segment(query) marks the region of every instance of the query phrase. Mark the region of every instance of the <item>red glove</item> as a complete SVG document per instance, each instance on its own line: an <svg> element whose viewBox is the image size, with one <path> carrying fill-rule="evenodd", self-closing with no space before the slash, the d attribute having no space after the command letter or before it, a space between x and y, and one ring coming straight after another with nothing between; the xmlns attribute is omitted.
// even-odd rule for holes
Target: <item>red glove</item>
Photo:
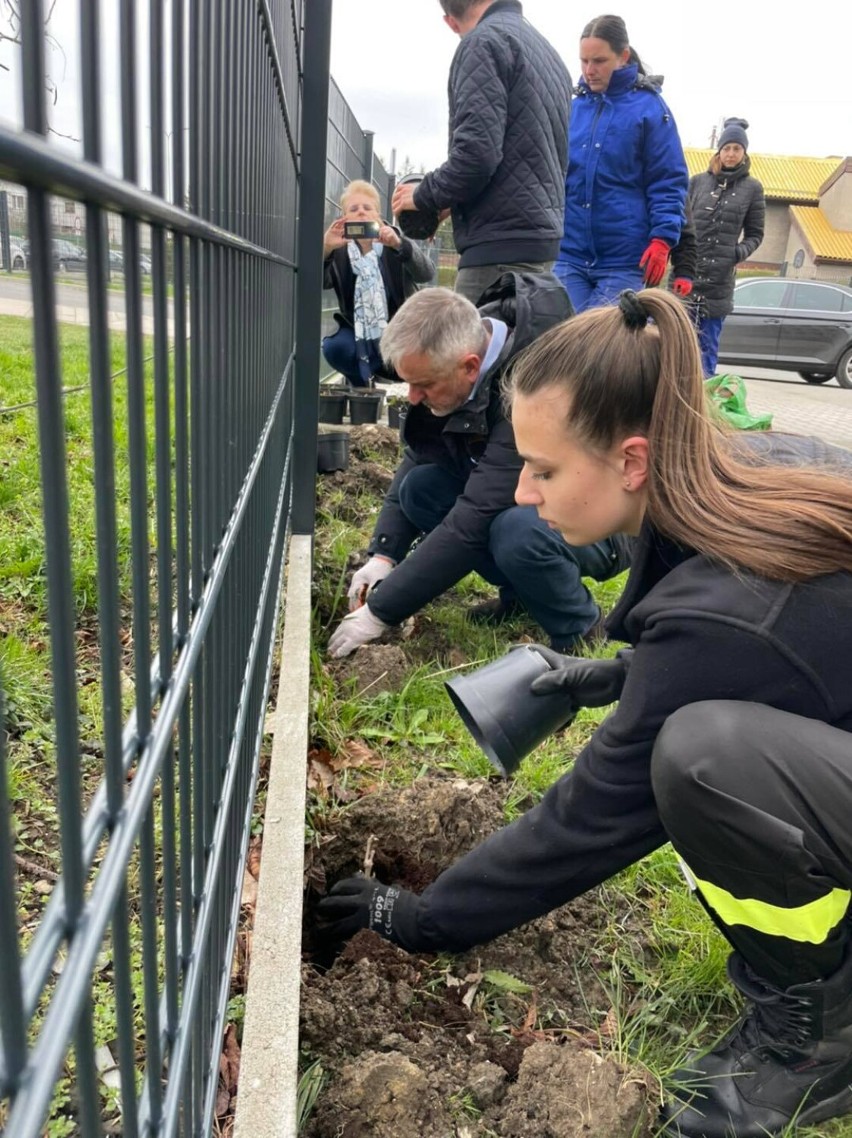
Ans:
<svg viewBox="0 0 852 1138"><path fill-rule="evenodd" d="M686 278L680 277L676 277L672 284L672 289L675 294L683 298L688 297L692 291L693 287L693 282Z"/></svg>
<svg viewBox="0 0 852 1138"><path fill-rule="evenodd" d="M660 238L652 238L640 261L640 267L645 268L644 281L647 286L656 286L661 282L665 274L670 250L670 246Z"/></svg>

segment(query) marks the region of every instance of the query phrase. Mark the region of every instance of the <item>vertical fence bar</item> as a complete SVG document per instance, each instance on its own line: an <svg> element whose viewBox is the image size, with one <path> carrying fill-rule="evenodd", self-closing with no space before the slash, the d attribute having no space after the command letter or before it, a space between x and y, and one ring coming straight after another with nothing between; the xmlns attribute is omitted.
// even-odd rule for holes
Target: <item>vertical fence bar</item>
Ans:
<svg viewBox="0 0 852 1138"><path fill-rule="evenodd" d="M108 274L108 253L102 210L89 204L86 213L92 427L95 479L99 490L95 497L96 523L98 543L98 603L107 808L113 824L123 807L122 720L119 635L120 631L113 411L106 285ZM113 920L112 938L119 1073L126 1138L137 1138L134 1031L127 889L122 889ZM99 6L84 3L80 8L84 146L85 159L99 165L102 160L100 116L101 94L98 45L100 41Z"/></svg>
<svg viewBox="0 0 852 1138"><path fill-rule="evenodd" d="M72 938L80 920L84 904L81 825L81 797L73 591L69 523L69 508L60 355L56 322L50 215L47 196L42 190L30 190L28 206L32 290L41 302L34 306L33 323L48 602L56 740L57 780L65 893L67 937ZM45 136L47 131L44 43L44 12L42 0L33 0L21 10L21 49L25 129ZM100 1135L98 1090L93 1060L93 1034L89 999L83 994L74 1034L77 1063L77 1080L81 1125L86 1137ZM88 977L80 977L81 992L85 992ZM40 1108L36 1102L30 1120Z"/></svg>
<svg viewBox="0 0 852 1138"><path fill-rule="evenodd" d="M298 263L295 380L293 533L312 534L314 528L318 398L318 348L321 330L322 248L329 87L328 80L332 0L312 0L305 12L302 108L302 148L299 193L300 225L297 248Z"/></svg>
<svg viewBox="0 0 852 1138"><path fill-rule="evenodd" d="M27 1056L27 1039L22 990L20 949L17 927L16 897L11 820L7 791L6 736L6 707L2 674L0 674L0 927L7 931L0 938L0 1039L2 1037L4 1069L7 1091L14 1096L26 1066Z"/></svg>

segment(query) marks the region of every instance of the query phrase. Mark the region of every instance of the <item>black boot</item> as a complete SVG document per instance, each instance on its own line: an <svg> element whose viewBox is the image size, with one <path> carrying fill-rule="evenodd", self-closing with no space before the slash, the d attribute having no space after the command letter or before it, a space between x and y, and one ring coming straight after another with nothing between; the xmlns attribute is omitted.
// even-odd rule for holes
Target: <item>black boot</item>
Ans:
<svg viewBox="0 0 852 1138"><path fill-rule="evenodd" d="M468 618L476 623L499 625L524 611L523 606L511 591L507 589L501 589L498 597L467 607L466 614Z"/></svg>
<svg viewBox="0 0 852 1138"><path fill-rule="evenodd" d="M710 1052L673 1074L682 1100L664 1105L665 1134L675 1138L763 1138L782 1132L794 1118L802 1126L852 1112L852 953L841 968L827 979L794 986L784 991L758 979L739 954L733 953L727 966L730 979L751 1003L735 1028Z"/></svg>

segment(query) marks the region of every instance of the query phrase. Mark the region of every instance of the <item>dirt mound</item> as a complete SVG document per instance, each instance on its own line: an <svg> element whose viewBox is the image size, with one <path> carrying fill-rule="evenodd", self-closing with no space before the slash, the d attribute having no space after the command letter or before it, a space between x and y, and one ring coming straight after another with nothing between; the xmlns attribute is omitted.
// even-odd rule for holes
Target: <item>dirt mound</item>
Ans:
<svg viewBox="0 0 852 1138"><path fill-rule="evenodd" d="M351 682L354 696L377 694L384 691L397 692L403 688L408 678L411 668L410 662L401 648L396 645L368 644L359 648L351 656L329 662L328 670L342 686Z"/></svg>
<svg viewBox="0 0 852 1138"><path fill-rule="evenodd" d="M310 960L303 969L301 1045L320 1060L327 1075L326 1089L305 1131L307 1138L386 1136L544 1138L641 1136L647 1093L641 1080L587 1049L611 1033L612 1007L600 979L606 965L589 953L595 930L623 917L592 893L492 942L449 960L408 954L369 932L360 932L326 968ZM362 868L369 839L376 878L421 892L447 865L504 824L505 782L425 777L403 790L384 790L358 800L339 812L314 853L329 884Z"/></svg>

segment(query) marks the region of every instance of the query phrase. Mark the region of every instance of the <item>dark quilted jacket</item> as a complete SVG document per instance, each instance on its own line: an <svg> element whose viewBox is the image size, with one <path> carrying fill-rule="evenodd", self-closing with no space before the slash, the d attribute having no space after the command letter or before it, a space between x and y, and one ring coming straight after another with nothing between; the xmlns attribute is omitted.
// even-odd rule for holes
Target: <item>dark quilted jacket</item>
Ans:
<svg viewBox="0 0 852 1138"><path fill-rule="evenodd" d="M697 264L693 295L701 316L709 318L726 317L732 310L736 265L750 257L764 239L765 204L762 184L748 173L746 164L734 171L718 175L708 172L694 176L690 181L688 196L697 235Z"/></svg>
<svg viewBox="0 0 852 1138"><path fill-rule="evenodd" d="M485 11L476 27L462 39L453 60L449 78L449 160L426 176L414 194L418 208L442 210L451 206L455 244L461 256L460 267L505 263L549 261L555 258L563 230L564 182L567 165L567 135L571 97L571 79L557 51L523 16L521 4L514 0L498 0Z"/></svg>

